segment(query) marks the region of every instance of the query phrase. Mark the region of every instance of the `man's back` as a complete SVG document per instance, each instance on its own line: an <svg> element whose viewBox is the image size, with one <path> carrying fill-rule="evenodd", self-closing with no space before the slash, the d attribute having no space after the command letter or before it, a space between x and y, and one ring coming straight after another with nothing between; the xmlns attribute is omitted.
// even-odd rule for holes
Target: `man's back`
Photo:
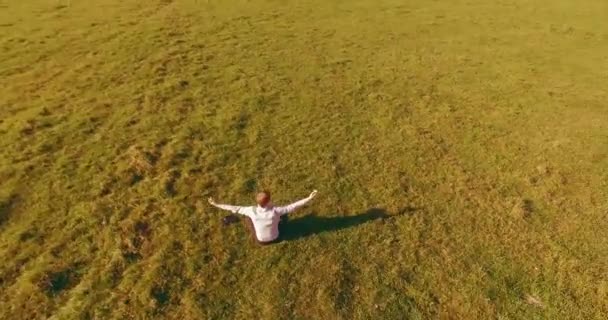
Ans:
<svg viewBox="0 0 608 320"><path fill-rule="evenodd" d="M257 239L263 242L272 241L279 237L279 233L278 227L280 220L281 214L276 211L274 207L265 208L258 206L252 206L243 208L243 214L249 217L253 224Z"/></svg>

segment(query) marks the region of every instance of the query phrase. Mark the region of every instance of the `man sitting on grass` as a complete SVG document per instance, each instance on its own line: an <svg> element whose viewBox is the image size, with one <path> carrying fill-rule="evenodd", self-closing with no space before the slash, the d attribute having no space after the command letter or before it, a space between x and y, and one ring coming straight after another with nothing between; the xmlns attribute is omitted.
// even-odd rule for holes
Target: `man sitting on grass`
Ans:
<svg viewBox="0 0 608 320"><path fill-rule="evenodd" d="M273 243L279 236L279 223L281 220L281 216L291 212L304 205L314 198L318 190L314 190L308 197L293 203L286 206L276 207L272 205L270 192L266 191L261 192L256 195L257 206L237 206L222 204L217 204L211 197L208 200L210 204L218 208L246 216L245 224L259 244L265 244Z"/></svg>

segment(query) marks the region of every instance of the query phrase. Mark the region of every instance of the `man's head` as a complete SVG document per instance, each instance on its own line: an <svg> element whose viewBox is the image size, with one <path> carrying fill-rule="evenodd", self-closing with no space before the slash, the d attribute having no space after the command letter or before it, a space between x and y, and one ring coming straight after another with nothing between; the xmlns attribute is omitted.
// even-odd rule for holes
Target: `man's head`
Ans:
<svg viewBox="0 0 608 320"><path fill-rule="evenodd" d="M263 192L258 192L256 196L256 202L259 206L264 207L265 207L270 203L271 197L270 192L266 191L261 191Z"/></svg>

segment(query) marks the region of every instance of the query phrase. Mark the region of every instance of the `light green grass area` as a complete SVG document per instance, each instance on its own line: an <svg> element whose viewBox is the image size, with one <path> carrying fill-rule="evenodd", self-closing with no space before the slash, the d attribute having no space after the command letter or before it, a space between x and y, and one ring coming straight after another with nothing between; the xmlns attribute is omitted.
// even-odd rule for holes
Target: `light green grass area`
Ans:
<svg viewBox="0 0 608 320"><path fill-rule="evenodd" d="M151 1L1 0L0 7L0 319L512 319L608 319L608 3L604 0L465 0L443 1L417 0L199 0ZM320 193L312 204L291 215L283 243L262 247L254 245L242 225L222 226L223 213L206 205L208 195L230 204L250 204L255 190L270 189L278 205L304 197L315 187Z"/></svg>

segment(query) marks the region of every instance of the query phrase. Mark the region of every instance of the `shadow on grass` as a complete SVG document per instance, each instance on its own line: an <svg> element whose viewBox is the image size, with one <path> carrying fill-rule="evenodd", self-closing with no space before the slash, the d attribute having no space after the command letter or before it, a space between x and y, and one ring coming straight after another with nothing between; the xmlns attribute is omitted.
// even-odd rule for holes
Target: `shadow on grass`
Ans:
<svg viewBox="0 0 608 320"><path fill-rule="evenodd" d="M306 216L290 219L281 224L280 229L281 241L291 241L317 234L345 229L357 226L375 220L390 217L385 210L377 208L372 208L361 214L353 216L327 217L320 217L313 213Z"/></svg>
<svg viewBox="0 0 608 320"><path fill-rule="evenodd" d="M7 199L0 199L0 225L1 225L8 220L12 210L15 206L19 200L19 196L15 194L13 194Z"/></svg>

